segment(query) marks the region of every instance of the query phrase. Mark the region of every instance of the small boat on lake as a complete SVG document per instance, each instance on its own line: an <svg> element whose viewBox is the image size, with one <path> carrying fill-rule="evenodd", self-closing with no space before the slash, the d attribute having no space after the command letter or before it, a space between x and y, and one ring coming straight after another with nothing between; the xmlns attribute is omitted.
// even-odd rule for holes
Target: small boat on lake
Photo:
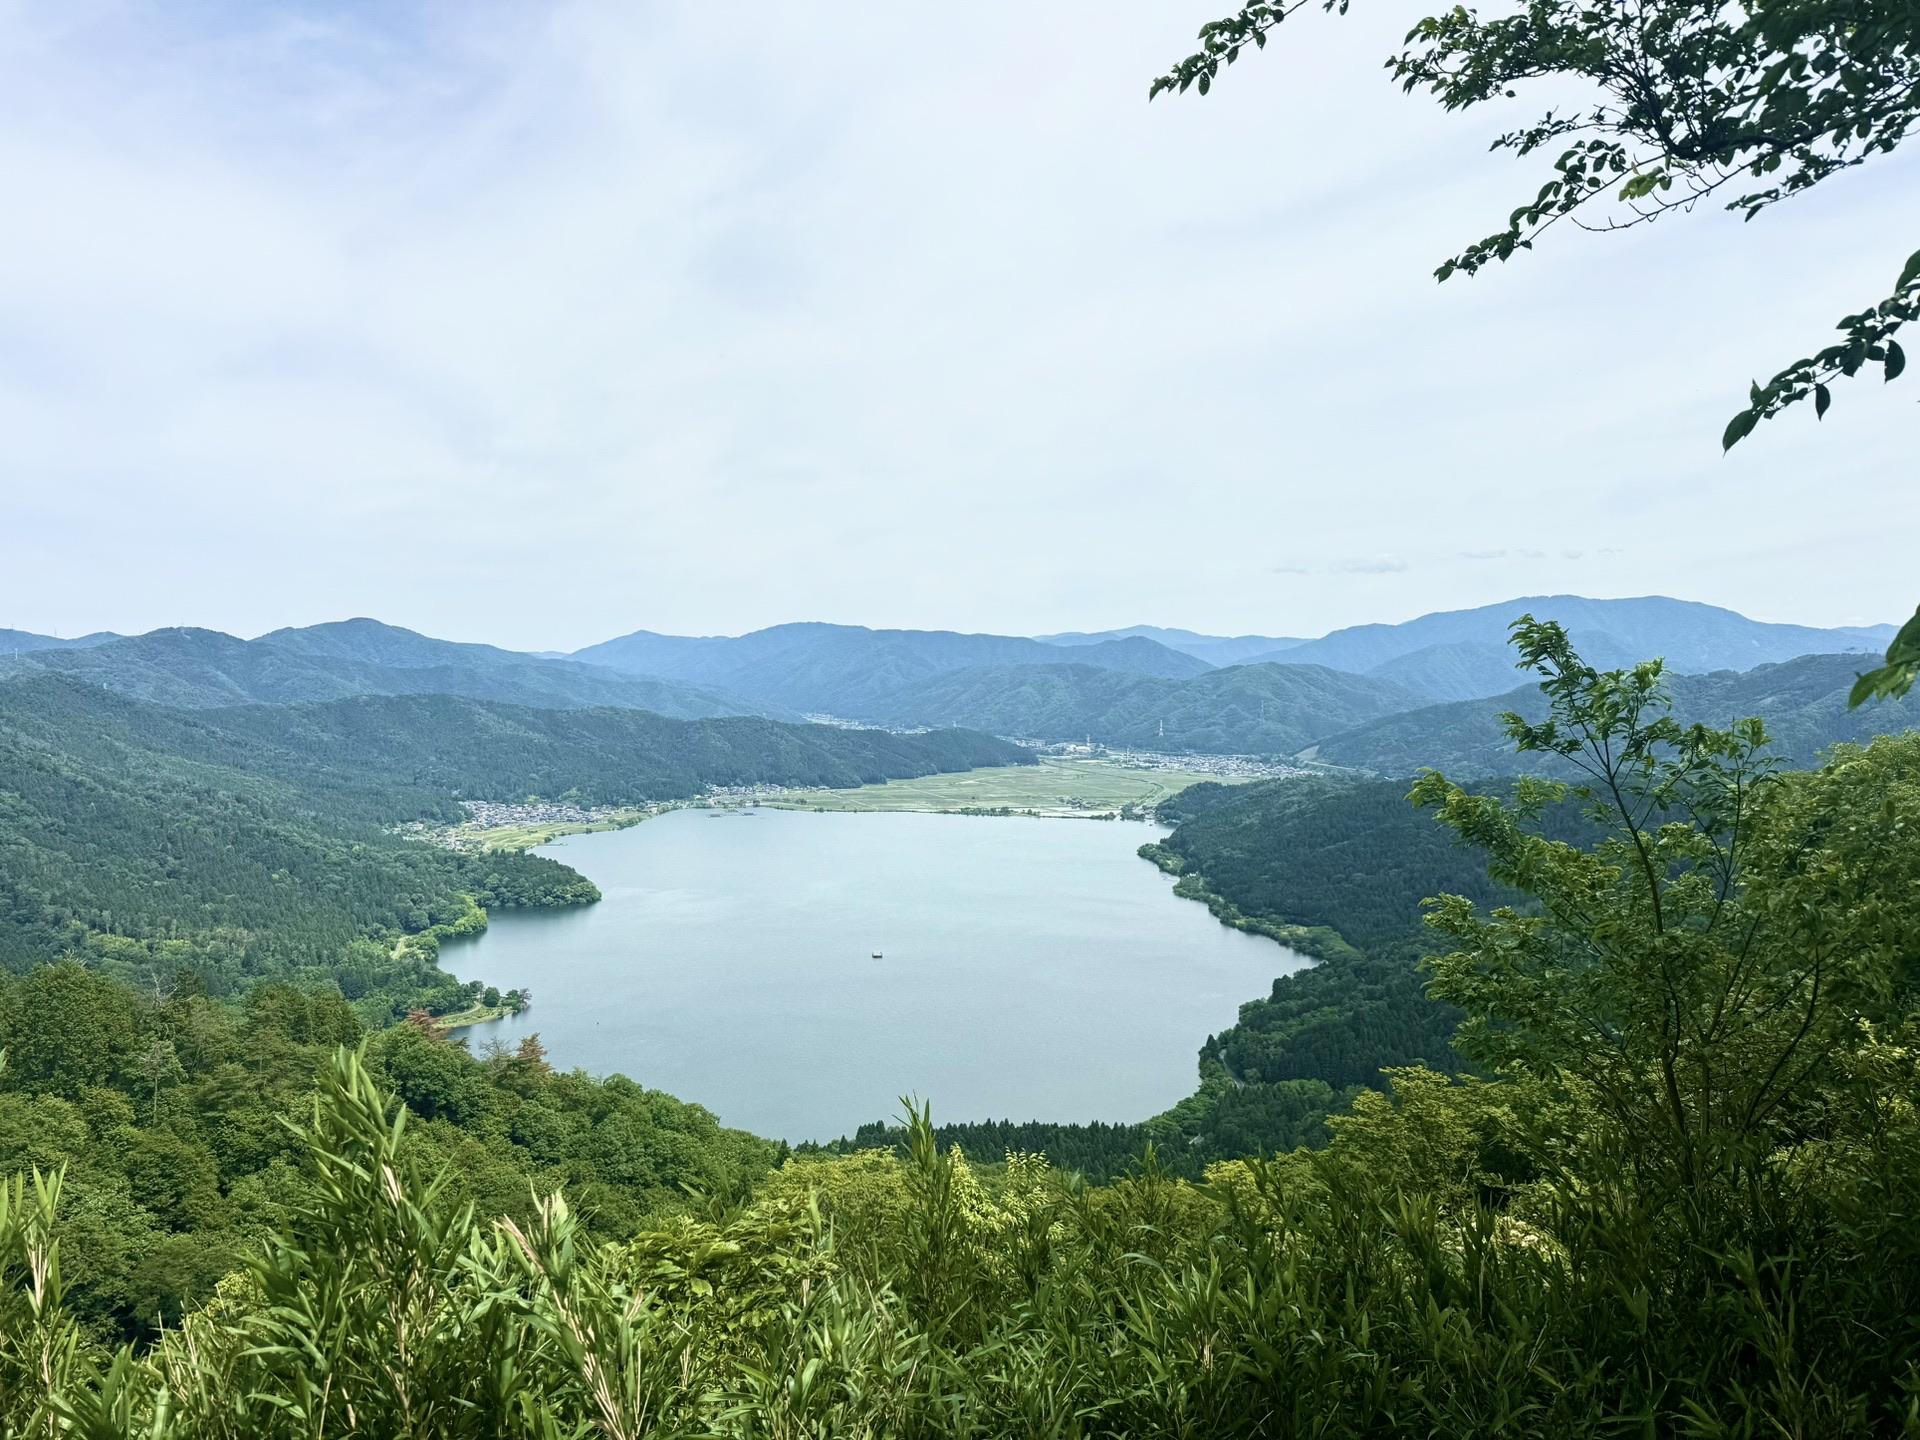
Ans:
<svg viewBox="0 0 1920 1440"><path fill-rule="evenodd" d="M883 958L883 952L876 951L871 953L871 958L875 960L879 960Z"/></svg>

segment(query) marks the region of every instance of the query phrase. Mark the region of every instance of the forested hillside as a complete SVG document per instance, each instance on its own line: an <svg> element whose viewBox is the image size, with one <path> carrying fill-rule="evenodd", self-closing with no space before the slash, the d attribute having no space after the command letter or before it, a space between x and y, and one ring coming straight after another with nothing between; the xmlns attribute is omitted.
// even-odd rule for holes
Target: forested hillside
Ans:
<svg viewBox="0 0 1920 1440"><path fill-rule="evenodd" d="M0 646L0 670L44 670L69 675L131 697L178 708L205 708L249 703L286 704L310 703L356 695L441 694L543 707L624 706L685 718L766 712L767 707L680 684L610 674L595 667L434 640L367 620L282 632L250 642L209 630L171 629L94 644L40 649L15 657Z"/></svg>
<svg viewBox="0 0 1920 1440"><path fill-rule="evenodd" d="M563 865L526 855L465 856L392 837L364 818L326 815L315 796L266 772L236 769L113 738L74 723L71 748L10 723L20 683L0 684L0 966L16 971L75 952L115 978L138 985L188 969L214 995L232 994L265 977L336 986L371 1015L392 1018L417 1005L451 1009L461 989L435 967L432 944L395 945L402 935L475 922L475 906L568 905L597 897L592 886Z"/></svg>
<svg viewBox="0 0 1920 1440"><path fill-rule="evenodd" d="M0 1042L9 1060L0 1082L0 1174L31 1165L64 1175L58 1230L67 1304L88 1335L112 1341L151 1337L203 1301L249 1252L321 1196L292 1125L309 1116L313 1083L336 1046L360 1044L367 1034L355 1011L325 986L258 985L239 1008L206 997L192 971L145 977L132 989L70 962L0 979ZM684 1197L683 1185L733 1194L763 1174L781 1153L776 1145L719 1126L708 1112L618 1078L604 1083L551 1071L536 1045L481 1060L416 1025L383 1031L369 1043L368 1069L409 1107L408 1148L413 1162L448 1174L447 1202L474 1202L483 1213L530 1218L534 1192L564 1185L582 1207L592 1237L617 1241Z"/></svg>
<svg viewBox="0 0 1920 1440"><path fill-rule="evenodd" d="M1763 623L1719 607L1660 596L1599 600L1573 595L1522 597L1472 609L1434 613L1398 624L1372 624L1347 627L1272 654L1247 658L1322 665L1426 686L1431 699L1453 699L1480 696L1499 694L1513 687L1509 627L1524 614L1561 623L1593 663L1619 667L1657 656L1672 674L1740 670L1810 654L1878 654L1892 637L1892 625L1828 628Z"/></svg>
<svg viewBox="0 0 1920 1440"><path fill-rule="evenodd" d="M210 713L209 723L224 732L279 749L322 777L338 772L369 780L427 786L472 799L572 798L589 805L691 797L711 785L765 784L846 787L991 765L1032 764L1032 752L978 732L948 729L909 734L738 717L679 721L630 709L539 710L435 695L358 698L290 709L250 707Z"/></svg>
<svg viewBox="0 0 1920 1440"><path fill-rule="evenodd" d="M0 627L0 659L35 651L53 649L83 648L121 638L112 632L96 632L77 637L63 638L15 629Z"/></svg>
<svg viewBox="0 0 1920 1440"><path fill-rule="evenodd" d="M1228 666L1306 642L1302 638L1259 635L1219 636L1149 625L1135 626L1096 632L1062 632L1034 637L1048 644L1071 648L1090 646L1113 640L1141 637L1196 657L1216 666Z"/></svg>
<svg viewBox="0 0 1920 1440"><path fill-rule="evenodd" d="M386 833L397 820L460 818L458 799L569 795L595 804L685 798L715 784L851 784L1031 759L1027 752L988 737L952 732L905 736L757 720L673 721L639 711L538 711L445 697L368 697L319 706L177 711L129 700L61 676L33 675L0 682L0 963L14 970L76 950L131 983L192 968L214 994L234 993L265 977L337 984L370 1017L393 1017L416 1005L453 1008L462 989L435 967L431 935L399 946L401 936L484 924L480 908L581 903L597 896L591 884L553 860L518 854L461 855Z"/></svg>
<svg viewBox="0 0 1920 1440"><path fill-rule="evenodd" d="M1177 830L1154 852L1196 898L1219 903L1233 922L1275 933L1321 960L1315 967L1275 980L1270 996L1242 1006L1237 1025L1208 1040L1201 1063L1218 1060L1233 1080L1250 1084L1313 1078L1338 1087L1379 1085L1382 1070L1418 1062L1446 1071L1459 1067L1451 1043L1460 1012L1428 997L1418 961L1439 946L1422 921L1426 898L1457 893L1484 905L1518 903L1520 893L1489 876L1482 856L1408 802L1405 782L1299 780L1234 787L1199 785L1171 802ZM1595 833L1575 809L1561 805L1543 817L1543 834L1589 844Z"/></svg>
<svg viewBox="0 0 1920 1440"><path fill-rule="evenodd" d="M1364 673L1400 684L1431 701L1455 701L1508 693L1514 686L1516 675L1509 650L1477 642L1460 641L1433 645L1402 654L1370 668Z"/></svg>
<svg viewBox="0 0 1920 1440"><path fill-rule="evenodd" d="M1420 697L1398 685L1315 666L1247 665L1212 670L1182 682L1139 678L1076 663L1040 666L996 666L958 671L907 688L882 703L874 718L902 724L943 723L1050 740L1078 740L1089 736L1098 744L1172 752L1290 754L1367 718L1388 715L1419 705Z"/></svg>
<svg viewBox="0 0 1920 1440"><path fill-rule="evenodd" d="M1826 748L1839 741L1860 742L1920 724L1920 696L1855 709L1848 706L1848 694L1868 659L1854 654L1810 655L1741 672L1669 675L1676 714L1687 721L1721 726L1738 717L1759 716L1775 739L1775 752L1794 765L1812 765ZM1538 686L1526 685L1496 697L1428 707L1373 720L1319 740L1308 753L1321 761L1391 775L1410 775L1427 766L1466 778L1554 768L1553 758L1516 753L1503 737L1499 715L1510 710L1535 719L1546 712Z"/></svg>
<svg viewBox="0 0 1920 1440"><path fill-rule="evenodd" d="M791 625L730 640L637 635L581 653L786 704L888 725L959 725L996 734L1174 752L1297 756L1384 774L1410 774L1426 763L1440 763L1468 775L1513 773L1515 762L1499 741L1498 715L1515 703L1538 704L1534 687L1518 687L1506 624L1531 600L1389 626L1362 627L1284 649L1267 660L1207 667L1140 634L1050 637L1046 644L995 637ZM1814 643L1871 649L1880 633L1765 625L1723 610L1670 600L1600 601L1548 596L1539 603L1659 641L1688 659L1712 658L1714 675L1689 675L1685 664L1668 663L1681 713L1718 723L1738 714L1760 714L1777 731L1783 756L1807 764L1827 745L1903 727L1919 710L1849 711L1845 697L1864 661L1853 654L1807 655L1775 665L1770 658ZM1602 653L1658 654L1618 635L1595 635ZM1006 653L1011 657L969 664L969 657Z"/></svg>
<svg viewBox="0 0 1920 1440"><path fill-rule="evenodd" d="M176 707L312 703L358 695L451 695L545 708L637 707L679 719L754 714L794 720L809 712L882 723L960 723L994 731L1066 738L1090 734L1128 747L1166 739L1171 750L1287 753L1326 733L1329 719L1346 725L1435 702L1495 696L1514 688L1506 626L1529 609L1568 620L1577 641L1605 659L1665 656L1671 674L1745 669L1812 653L1872 653L1886 643L1890 626L1831 629L1764 624L1718 608L1656 597L1626 601L1552 595L1421 617L1403 624L1350 627L1312 641L1254 635L1226 637L1152 627L1031 638L804 623L777 626L736 637L684 637L638 631L559 659L446 641L366 618L271 632L249 642L208 630L168 629L130 637L103 634L63 640L20 632L0 632L0 673L25 667L63 672L128 695ZM1263 674L1266 663L1304 666L1321 678L1286 683ZM1238 668L1248 673L1218 680L1210 672ZM1329 669L1344 677L1341 690L1323 676Z"/></svg>
<svg viewBox="0 0 1920 1440"><path fill-rule="evenodd" d="M575 652L574 658L635 675L654 676L713 687L791 709L861 719L879 719L894 697L910 686L951 671L989 665L1048 665L1063 658L1057 648L1029 638L939 631L874 630L863 627L805 623L778 626L737 637L677 637L638 632ZM1137 635L1103 641L1077 649L1074 661L1127 675L1174 678L1196 675L1210 668L1206 662Z"/></svg>

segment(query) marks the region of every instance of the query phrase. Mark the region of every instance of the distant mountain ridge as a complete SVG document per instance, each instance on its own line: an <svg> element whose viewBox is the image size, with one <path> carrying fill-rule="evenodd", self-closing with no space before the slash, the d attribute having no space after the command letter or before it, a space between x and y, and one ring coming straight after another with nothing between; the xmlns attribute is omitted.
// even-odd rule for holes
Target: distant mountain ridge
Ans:
<svg viewBox="0 0 1920 1440"><path fill-rule="evenodd" d="M1744 672L1811 654L1873 654L1885 647L1893 626L1820 628L1757 622L1720 607L1656 596L1615 600L1553 594L1422 616L1402 624L1352 626L1309 641L1266 635L1219 636L1150 625L1033 637L800 622L733 636L674 636L640 630L560 657L443 640L365 617L274 631L250 641L210 630L171 628L131 637L104 634L65 640L18 631L11 650L0 637L0 673L56 671L132 697L183 709L309 705L368 695L444 695L545 710L620 708L691 720L743 714L790 720L813 714L890 727L962 725L1047 741L1087 738L1131 748L1286 755L1320 744L1331 761L1349 733L1370 727L1388 749L1392 717L1508 694L1526 681L1514 668L1507 627L1522 612L1561 621L1587 658L1609 667L1659 655L1674 675Z"/></svg>
<svg viewBox="0 0 1920 1440"><path fill-rule="evenodd" d="M1821 628L1755 621L1722 607L1658 596L1612 599L1551 595L1524 597L1470 609L1431 613L1400 624L1371 624L1342 628L1318 639L1255 658L1276 663L1308 663L1400 680L1436 699L1478 698L1511 688L1511 651L1507 643L1509 625L1523 613L1563 624L1589 662L1611 668L1659 656L1675 674L1747 669L1810 654L1882 652L1896 629L1891 625Z"/></svg>
<svg viewBox="0 0 1920 1440"><path fill-rule="evenodd" d="M1200 749L1203 735L1220 748L1263 754L1325 732L1321 721L1366 696L1374 714L1499 695L1520 684L1507 632L1522 613L1561 621L1590 660L1610 667L1659 656L1675 674L1744 669L1814 653L1878 653L1891 638L1894 626L1820 628L1759 622L1720 607L1656 596L1617 600L1551 594L1426 615L1403 623L1353 626L1310 640L1260 635L1222 636L1152 625L1018 637L798 623L733 636L685 637L638 631L573 653L575 659L787 706L875 723L959 722L1036 739L1094 737L1112 744L1162 743L1170 749ZM1375 682L1349 690L1329 712L1279 689L1272 678L1200 682L1207 673L1270 665L1313 667ZM1204 720L1193 708L1211 693L1220 709ZM1242 702L1252 697L1261 707L1251 715ZM1303 704L1298 725L1285 711ZM1325 680L1302 688L1324 694Z"/></svg>
<svg viewBox="0 0 1920 1440"><path fill-rule="evenodd" d="M869 719L905 688L940 674L985 665L1046 665L1060 662L1060 649L1030 638L944 631L888 630L805 622L772 627L737 637L679 637L639 631L574 652L572 658L626 673L706 686L805 712ZM1208 663L1138 635L1093 643L1076 652L1076 660L1122 674L1184 679L1209 669Z"/></svg>
<svg viewBox="0 0 1920 1440"><path fill-rule="evenodd" d="M1097 632L1065 632L1034 637L1044 643L1065 647L1083 647L1111 640L1144 638L1219 666L1232 666L1257 656L1266 656L1305 642L1302 638L1255 635L1218 636L1148 625L1138 625L1119 629Z"/></svg>
<svg viewBox="0 0 1920 1440"><path fill-rule="evenodd" d="M38 669L67 674L124 695L173 707L195 709L255 703L282 705L318 702L365 694L443 694L544 708L608 706L646 710L681 719L768 713L773 707L745 702L696 687L616 675L575 662L542 660L491 647L440 641L372 621L360 620L279 632L250 641L210 630L174 628L82 647L38 650L13 657L0 653L0 671Z"/></svg>
<svg viewBox="0 0 1920 1440"><path fill-rule="evenodd" d="M424 814L458 815L450 799L572 798L591 805L692 797L708 784L853 785L980 766L1034 763L1031 752L991 736L960 730L905 734L735 716L682 720L628 708L549 710L446 695L365 695L312 704L243 706L185 711L119 695L64 675L22 672L0 680L0 741L42 747L104 773L144 774L160 765L195 766L267 777L304 795L331 816L393 820Z"/></svg>
<svg viewBox="0 0 1920 1440"><path fill-rule="evenodd" d="M78 637L64 638L0 627L0 658L45 650L80 649L124 638L113 632L95 632Z"/></svg>
<svg viewBox="0 0 1920 1440"><path fill-rule="evenodd" d="M1668 675L1675 715L1685 722L1722 726L1737 718L1759 716L1774 739L1776 753L1793 765L1813 764L1822 750L1840 741L1862 742L1920 724L1920 690L1897 702L1875 702L1851 710L1846 699L1864 659L1851 654L1802 656L1750 670ZM1321 739L1306 752L1309 759L1394 776L1407 776L1429 766L1462 780L1550 769L1541 756L1517 754L1507 740L1499 717L1509 710L1535 720L1546 715L1547 702L1536 684L1523 684L1505 694L1424 707L1371 720Z"/></svg>
<svg viewBox="0 0 1920 1440"><path fill-rule="evenodd" d="M1391 715L1419 705L1422 697L1391 682L1312 666L1261 665L1218 668L1184 680L1122 675L1090 666L1062 664L1049 666L989 666L947 673L897 694L877 719L896 724L943 724L1052 741L1090 740L1109 746L1174 752L1290 754L1366 718Z"/></svg>

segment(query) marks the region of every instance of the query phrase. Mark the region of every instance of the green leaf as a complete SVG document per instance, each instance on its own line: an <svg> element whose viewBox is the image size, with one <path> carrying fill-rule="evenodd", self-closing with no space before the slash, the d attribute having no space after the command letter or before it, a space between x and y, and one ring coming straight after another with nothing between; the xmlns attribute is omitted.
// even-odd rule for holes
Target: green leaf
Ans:
<svg viewBox="0 0 1920 1440"><path fill-rule="evenodd" d="M1816 419L1823 418L1831 404L1831 392L1825 384L1815 384L1815 397Z"/></svg>
<svg viewBox="0 0 1920 1440"><path fill-rule="evenodd" d="M1905 368L1905 357L1902 349L1897 342L1889 340L1886 345L1886 351L1884 365L1884 380L1890 382L1899 376Z"/></svg>
<svg viewBox="0 0 1920 1440"><path fill-rule="evenodd" d="M1883 667L1859 676L1849 696L1849 708L1856 708L1870 698L1881 697L1896 699L1908 693L1920 678L1920 608L1905 624L1888 647Z"/></svg>
<svg viewBox="0 0 1920 1440"><path fill-rule="evenodd" d="M1760 417L1759 412L1753 408L1738 413L1729 423L1723 433L1722 440L1723 454L1752 432Z"/></svg>
<svg viewBox="0 0 1920 1440"><path fill-rule="evenodd" d="M1849 695L1849 708L1857 708L1868 700L1879 697L1896 699L1906 694L1920 677L1920 662L1890 664L1859 676Z"/></svg>

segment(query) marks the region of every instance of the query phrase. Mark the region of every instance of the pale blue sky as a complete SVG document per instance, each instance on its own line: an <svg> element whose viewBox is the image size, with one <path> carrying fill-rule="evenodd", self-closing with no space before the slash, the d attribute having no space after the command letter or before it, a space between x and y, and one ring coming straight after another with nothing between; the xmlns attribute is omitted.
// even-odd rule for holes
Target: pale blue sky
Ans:
<svg viewBox="0 0 1920 1440"><path fill-rule="evenodd" d="M1707 213L1616 238L1567 233L1503 271L1435 287L1430 268L1537 188L1540 166L1485 153L1509 115L1448 116L1392 87L1377 67L1418 9L1370 2L1344 21L1313 15L1207 99L1145 101L1146 83L1218 5L1077 0L959 5L0 3L0 625L65 632L194 622L243 633L364 613L451 637L566 649L630 629L730 632L792 618L1029 632L1149 622L1228 632L1305 633L1547 590L1673 594L1810 624L1900 619L1916 600L1915 382L1847 386L1823 426L1794 415L1721 459L1716 436L1755 376L1821 342L1835 317L1880 295L1920 236L1914 161L1869 166L1750 225Z"/></svg>

